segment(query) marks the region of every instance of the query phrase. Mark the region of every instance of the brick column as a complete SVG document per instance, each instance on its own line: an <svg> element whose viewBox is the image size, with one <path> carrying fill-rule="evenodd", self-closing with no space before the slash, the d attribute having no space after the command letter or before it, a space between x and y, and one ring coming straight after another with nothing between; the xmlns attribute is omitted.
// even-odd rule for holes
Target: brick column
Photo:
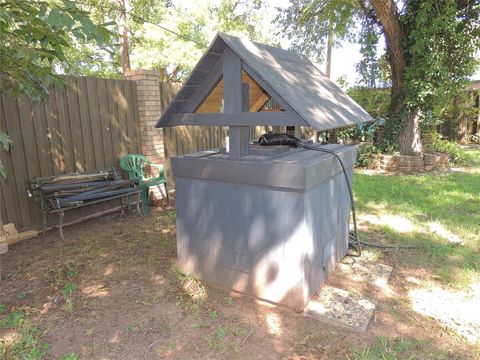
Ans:
<svg viewBox="0 0 480 360"><path fill-rule="evenodd" d="M139 118L140 124L139 128L140 132L140 145L141 153L145 155L155 163L164 163L165 159L163 135L163 129L154 128L163 110L162 106L160 85L158 72L155 70L130 70L124 75L124 79L136 81ZM158 188L150 189L154 199L160 199L161 195Z"/></svg>
<svg viewBox="0 0 480 360"><path fill-rule="evenodd" d="M136 81L138 106L140 121L140 138L141 152L151 160L156 163L164 163L163 129L155 129L155 125L160 116L162 111L161 96L158 72L154 70L130 70L123 78Z"/></svg>

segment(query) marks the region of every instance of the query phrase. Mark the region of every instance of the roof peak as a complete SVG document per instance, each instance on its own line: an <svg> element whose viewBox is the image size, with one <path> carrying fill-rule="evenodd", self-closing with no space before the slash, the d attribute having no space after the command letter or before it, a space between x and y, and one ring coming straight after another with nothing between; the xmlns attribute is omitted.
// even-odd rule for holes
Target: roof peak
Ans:
<svg viewBox="0 0 480 360"><path fill-rule="evenodd" d="M306 56L295 52L219 32L215 37L208 49L196 66L182 88L157 123L156 127L162 127L182 124L195 125L194 123L179 123L175 121L176 114L195 113L201 104L219 83L223 76L223 53L228 47L241 61L243 70L268 93L282 104L283 108L292 114L290 124L287 116L283 116L283 125L303 125L310 126L320 131L373 120L360 106L332 81L325 76ZM202 114L204 119L200 125L206 125L207 114ZM217 116L217 124L223 125L218 119L223 116ZM262 121L266 121L267 117L263 116ZM273 125L269 124L258 123L258 125Z"/></svg>

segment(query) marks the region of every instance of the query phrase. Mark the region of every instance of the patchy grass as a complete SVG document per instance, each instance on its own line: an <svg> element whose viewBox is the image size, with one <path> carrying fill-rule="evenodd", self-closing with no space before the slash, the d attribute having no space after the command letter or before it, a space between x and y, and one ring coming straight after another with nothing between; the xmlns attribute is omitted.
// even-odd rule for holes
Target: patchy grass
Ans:
<svg viewBox="0 0 480 360"><path fill-rule="evenodd" d="M442 279L443 284L463 288L480 279L480 148L472 148L467 149L470 160L470 168L447 172L436 172L417 175L396 175L392 176L370 175L359 173L354 177L354 189L359 220L362 225L361 230L362 237L365 241L417 245L424 248L418 251L397 251L403 259L397 259L405 266L422 266Z"/></svg>
<svg viewBox="0 0 480 360"><path fill-rule="evenodd" d="M10 313L3 317L1 323L1 327L6 330L8 330L10 335L8 339L0 338L0 359L23 360L37 360L44 359L50 349L50 345L42 341L40 329L31 325L27 318L27 314L23 311L18 309L13 309Z"/></svg>
<svg viewBox="0 0 480 360"><path fill-rule="evenodd" d="M447 360L462 359L462 357L456 355L448 352L430 348L427 342L423 340L398 338L394 339L390 339L386 337L379 337L374 345L370 346L366 346L359 348L353 348L353 354L347 357L350 360L389 360L412 359L433 360Z"/></svg>

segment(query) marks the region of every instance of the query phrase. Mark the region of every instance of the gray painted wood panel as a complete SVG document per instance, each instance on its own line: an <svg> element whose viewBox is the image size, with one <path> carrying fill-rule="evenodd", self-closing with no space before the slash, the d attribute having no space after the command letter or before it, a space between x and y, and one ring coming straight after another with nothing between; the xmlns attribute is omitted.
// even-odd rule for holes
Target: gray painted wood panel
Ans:
<svg viewBox="0 0 480 360"><path fill-rule="evenodd" d="M295 113L283 112L266 112L252 113L242 112L240 113L179 113L172 115L168 123L164 125L166 127L188 125L207 126L248 126L263 125L284 126L289 124L305 126L307 125L301 117Z"/></svg>
<svg viewBox="0 0 480 360"><path fill-rule="evenodd" d="M178 263L183 272L196 275L207 282L297 309L301 311L326 279L331 271L347 253L350 203L345 180L337 161L332 155L303 150L292 150L275 157L265 157L263 162L254 163L243 158L237 161L215 159L217 155L206 157L186 157L173 159L173 168L176 179L177 241ZM338 146L333 148L344 158L350 177L352 172L355 149ZM320 169L323 177L311 182L311 188L296 188L299 184L307 182L309 163ZM284 181L281 187L276 187L274 181ZM217 177L226 173L227 177Z"/></svg>

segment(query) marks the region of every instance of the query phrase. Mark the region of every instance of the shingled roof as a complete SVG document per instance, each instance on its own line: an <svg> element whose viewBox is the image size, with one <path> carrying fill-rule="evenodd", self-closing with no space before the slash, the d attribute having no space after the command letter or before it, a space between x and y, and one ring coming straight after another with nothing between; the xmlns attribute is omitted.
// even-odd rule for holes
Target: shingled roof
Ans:
<svg viewBox="0 0 480 360"><path fill-rule="evenodd" d="M227 35L219 32L207 51L194 69L190 76L157 123L156 127L180 125L175 119L175 114L202 113L210 113L219 112L223 93L222 68L222 55L228 47L242 62L244 82L250 82L250 105L257 103L267 96L273 98L281 105L282 109L295 115L296 120L287 125L299 125L310 126L319 131L342 127L348 125L372 121L372 117L331 80L326 77L308 58L300 54ZM262 111L262 108L251 107L250 111Z"/></svg>

